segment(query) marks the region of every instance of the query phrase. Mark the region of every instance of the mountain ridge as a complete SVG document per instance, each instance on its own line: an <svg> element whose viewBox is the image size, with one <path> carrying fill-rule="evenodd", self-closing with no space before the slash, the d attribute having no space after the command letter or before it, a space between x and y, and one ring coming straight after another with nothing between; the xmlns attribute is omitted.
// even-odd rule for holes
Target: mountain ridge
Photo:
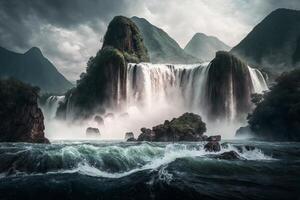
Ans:
<svg viewBox="0 0 300 200"><path fill-rule="evenodd" d="M56 68L42 53L38 47L33 47L28 50L24 53L18 53L7 49L3 47L0 47L0 78L7 78L11 77L26 83L36 86L40 87L43 92L60 93L64 92L73 86Z"/></svg>

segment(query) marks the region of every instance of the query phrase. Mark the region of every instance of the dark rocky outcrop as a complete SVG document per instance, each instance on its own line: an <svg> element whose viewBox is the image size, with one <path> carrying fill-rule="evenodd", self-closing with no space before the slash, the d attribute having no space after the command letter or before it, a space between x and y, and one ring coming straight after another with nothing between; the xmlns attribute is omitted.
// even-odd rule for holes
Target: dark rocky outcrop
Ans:
<svg viewBox="0 0 300 200"><path fill-rule="evenodd" d="M134 139L134 134L132 132L128 132L126 133L125 134L125 140L128 141L136 141L135 137Z"/></svg>
<svg viewBox="0 0 300 200"><path fill-rule="evenodd" d="M180 141L203 141L203 134L206 130L206 124L202 120L200 116L192 113L186 113L181 116L177 118L175 118L170 121L167 120L162 124L156 126L151 129L143 128L141 130L142 133L138 136L138 141L155 141L159 142Z"/></svg>
<svg viewBox="0 0 300 200"><path fill-rule="evenodd" d="M209 68L207 80L206 91L206 97L207 115L210 120L226 119L230 119L234 118L237 119L243 117L250 111L252 106L251 97L253 90L250 74L247 65L241 60L235 56L227 52L220 51L216 53L216 57L211 61ZM235 113L232 112L234 108Z"/></svg>
<svg viewBox="0 0 300 200"><path fill-rule="evenodd" d="M208 141L217 141L217 142L221 141L221 135L213 135L215 136L210 136L205 140Z"/></svg>
<svg viewBox="0 0 300 200"><path fill-rule="evenodd" d="M103 46L102 47L95 57L91 57L87 64L87 72L82 74L80 80L77 81L77 87L69 91L66 95L66 100L64 104L61 104L58 110L58 116L65 117L67 109L67 107L71 107L73 116L80 118L87 118L96 113L105 113L105 107L113 107L115 108L121 106L121 102L126 98L126 79L127 63L132 62L136 63L149 61L147 50L144 45L142 36L136 25L128 18L121 16L116 16L110 23L104 38Z"/></svg>
<svg viewBox="0 0 300 200"><path fill-rule="evenodd" d="M86 136L89 137L100 137L100 132L98 128L88 127L86 130Z"/></svg>
<svg viewBox="0 0 300 200"><path fill-rule="evenodd" d="M257 139L281 141L300 141L300 73L300 69L289 72L283 74L276 80L276 84L272 87L271 87L269 92L263 95L263 100L256 102L256 107L252 113L248 115L248 120L249 128L251 131L251 135ZM241 133L237 131L237 135L240 135Z"/></svg>
<svg viewBox="0 0 300 200"><path fill-rule="evenodd" d="M1 47L0 48L0 78L6 78L10 77L32 85L40 87L42 92L61 93L65 92L73 86L56 68L48 59L44 57L40 49L36 47L32 48L23 54L10 51Z"/></svg>
<svg viewBox="0 0 300 200"><path fill-rule="evenodd" d="M221 146L220 146L219 142L215 141L211 141L207 143L207 145L206 143L204 147L205 151L212 152L217 152L221 150Z"/></svg>
<svg viewBox="0 0 300 200"><path fill-rule="evenodd" d="M143 18L135 17L130 18L138 27L144 39L145 46L147 47L151 63L169 63L173 64L184 63L199 63L200 59L189 54L184 51L175 40L168 35L164 30L155 26Z"/></svg>
<svg viewBox="0 0 300 200"><path fill-rule="evenodd" d="M213 157L218 159L227 160L240 160L241 158L238 153L237 153L234 151L228 151L230 152L225 152L221 154L217 155L214 155Z"/></svg>
<svg viewBox="0 0 300 200"><path fill-rule="evenodd" d="M187 44L184 49L184 51L193 56L200 59L201 60L207 61L211 61L214 57L216 52L219 51L229 51L230 47L216 37L212 36L208 36L203 33L196 33L192 38Z"/></svg>
<svg viewBox="0 0 300 200"><path fill-rule="evenodd" d="M20 142L43 143L49 143L49 141L44 135L44 119L43 114L37 103L39 89L35 87L32 87L19 81L11 79L6 80L0 80L0 142Z"/></svg>

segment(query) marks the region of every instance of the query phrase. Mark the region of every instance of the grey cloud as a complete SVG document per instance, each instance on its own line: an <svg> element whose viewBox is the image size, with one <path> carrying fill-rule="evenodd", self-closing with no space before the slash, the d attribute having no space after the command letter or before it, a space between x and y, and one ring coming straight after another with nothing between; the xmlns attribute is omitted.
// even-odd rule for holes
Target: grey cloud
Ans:
<svg viewBox="0 0 300 200"><path fill-rule="evenodd" d="M66 77L74 81L77 79L79 74L84 70L86 62L90 56L93 56L100 47L100 38L104 35L108 22L116 15L124 15L130 17L135 15L140 17L144 17L152 23L162 28L167 32L183 46L187 43L190 38L197 32L203 32L209 35L214 35L230 45L235 45L260 21L268 14L272 11L278 8L282 8L300 9L300 5L299 0L210 0L107 0L19 0L0 0L0 46L19 52L23 52L33 46L39 46L46 57L50 59Z"/></svg>

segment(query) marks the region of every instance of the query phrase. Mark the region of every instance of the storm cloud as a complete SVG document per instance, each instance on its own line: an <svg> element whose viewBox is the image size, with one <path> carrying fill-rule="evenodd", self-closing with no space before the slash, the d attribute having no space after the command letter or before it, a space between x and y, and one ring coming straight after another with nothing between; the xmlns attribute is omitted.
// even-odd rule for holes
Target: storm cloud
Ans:
<svg viewBox="0 0 300 200"><path fill-rule="evenodd" d="M79 0L28 0L24 1L18 0L0 0L0 46L4 47L11 50L23 53L31 47L36 46L40 48L46 57L53 62L58 69L71 81L75 81L80 73L85 70L85 64L90 56L93 56L101 46L101 42L109 22L115 15L123 15L129 17L136 16L143 17L152 23L162 28L174 38L183 47L196 32L202 32L206 34L216 36L229 45L233 46L246 36L248 32L268 14L272 11L278 8L283 8L300 9L300 4L298 0L213 0L151 0L147 1L139 0L91 0L87 1Z"/></svg>

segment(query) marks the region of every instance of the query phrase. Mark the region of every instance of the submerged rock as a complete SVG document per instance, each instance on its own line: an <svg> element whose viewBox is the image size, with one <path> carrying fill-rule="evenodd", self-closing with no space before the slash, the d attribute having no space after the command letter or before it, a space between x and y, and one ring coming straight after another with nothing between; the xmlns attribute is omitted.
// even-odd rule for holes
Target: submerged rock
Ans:
<svg viewBox="0 0 300 200"><path fill-rule="evenodd" d="M219 142L215 141L211 141L207 143L204 147L205 151L212 152L217 152L221 150L221 146L220 146Z"/></svg>
<svg viewBox="0 0 300 200"><path fill-rule="evenodd" d="M231 160L236 160L241 159L241 158L238 153L237 153L234 151L228 151L230 152L225 152L219 155L215 155L214 157L218 159Z"/></svg>
<svg viewBox="0 0 300 200"><path fill-rule="evenodd" d="M89 137L100 137L100 135L101 137L100 132L98 128L88 127L86 130L86 136Z"/></svg>
<svg viewBox="0 0 300 200"><path fill-rule="evenodd" d="M159 142L180 141L203 141L202 135L206 130L206 124L202 120L200 116L192 113L186 113L181 116L177 118L175 118L170 121L167 120L162 124L156 126L151 129L143 128L141 129L141 133L138 138L139 141L155 141Z"/></svg>
<svg viewBox="0 0 300 200"><path fill-rule="evenodd" d="M44 119L43 114L37 103L39 89L26 84L16 80L11 79L7 80L0 80L0 85L0 142L19 142L42 143L49 143L49 139L45 138L44 129Z"/></svg>

